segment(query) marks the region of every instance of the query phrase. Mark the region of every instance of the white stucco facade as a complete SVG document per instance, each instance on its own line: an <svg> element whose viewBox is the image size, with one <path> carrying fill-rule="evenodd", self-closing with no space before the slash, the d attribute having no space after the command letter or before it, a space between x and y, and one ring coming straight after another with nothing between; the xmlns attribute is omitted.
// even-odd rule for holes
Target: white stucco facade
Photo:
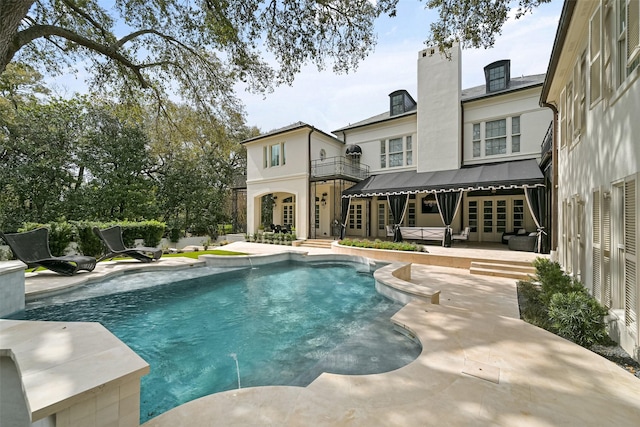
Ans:
<svg viewBox="0 0 640 427"><path fill-rule="evenodd" d="M637 246L640 226L638 212L640 169L640 75L639 60L626 62L625 53L616 42L619 16L625 16L618 1L606 6L598 1L577 3L574 8L565 6L565 25L560 25L559 32L564 38L564 43L556 43L550 65L550 71L541 99L558 109L558 194L559 260L566 271L579 279L603 305L610 309L610 333L628 353L639 359L639 341L640 286L637 267L640 261ZM640 22L640 16L635 16L635 23Z"/></svg>

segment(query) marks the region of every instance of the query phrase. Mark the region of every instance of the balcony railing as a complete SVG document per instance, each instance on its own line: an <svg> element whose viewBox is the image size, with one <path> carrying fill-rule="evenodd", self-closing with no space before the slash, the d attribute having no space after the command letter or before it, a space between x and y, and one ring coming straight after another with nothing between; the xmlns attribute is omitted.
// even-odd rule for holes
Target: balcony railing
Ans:
<svg viewBox="0 0 640 427"><path fill-rule="evenodd" d="M553 122L551 122L543 139L541 146L541 164L551 157L552 153L553 145Z"/></svg>
<svg viewBox="0 0 640 427"><path fill-rule="evenodd" d="M358 181L366 179L370 174L368 165L358 163L344 157L334 157L321 160L316 160L312 161L311 170L311 178L330 178L334 177L339 178L346 178L353 179Z"/></svg>

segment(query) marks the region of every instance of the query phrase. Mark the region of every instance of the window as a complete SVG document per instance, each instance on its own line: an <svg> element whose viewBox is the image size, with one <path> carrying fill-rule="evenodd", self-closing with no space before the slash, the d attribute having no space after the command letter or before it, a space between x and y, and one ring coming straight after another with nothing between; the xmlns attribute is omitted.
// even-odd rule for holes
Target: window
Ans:
<svg viewBox="0 0 640 427"><path fill-rule="evenodd" d="M378 203L377 218L378 216L378 230L385 230L385 203Z"/></svg>
<svg viewBox="0 0 640 427"><path fill-rule="evenodd" d="M404 102L402 93L397 95L391 97L391 116L396 115L404 112Z"/></svg>
<svg viewBox="0 0 640 427"><path fill-rule="evenodd" d="M567 141L572 140L573 136L573 84L572 82L569 82L567 86L565 91L566 95L566 103L565 107L566 115L566 133L565 137Z"/></svg>
<svg viewBox="0 0 640 427"><path fill-rule="evenodd" d="M320 207L319 203L316 202L315 207L315 216L314 221L315 225L315 229L319 229L320 227Z"/></svg>
<svg viewBox="0 0 640 427"><path fill-rule="evenodd" d="M602 90L601 87L601 56L602 34L601 27L602 25L600 8L598 7L596 11L592 16L590 23L590 29L589 58L590 80L590 102L592 106L600 99Z"/></svg>
<svg viewBox="0 0 640 427"><path fill-rule="evenodd" d="M349 209L349 228L353 230L354 229L358 229L358 230L362 229L362 207L364 207L360 204L352 204Z"/></svg>
<svg viewBox="0 0 640 427"><path fill-rule="evenodd" d="M326 159L326 153L325 149L321 149L320 152L320 160L323 161Z"/></svg>
<svg viewBox="0 0 640 427"><path fill-rule="evenodd" d="M481 155L481 137L480 124L478 123L474 123L476 124L473 124L473 156L474 158L482 156Z"/></svg>
<svg viewBox="0 0 640 427"><path fill-rule="evenodd" d="M389 167L395 167L403 165L403 142L402 138L389 139Z"/></svg>
<svg viewBox="0 0 640 427"><path fill-rule="evenodd" d="M281 143L263 147L263 168L271 167L280 166L285 164L285 143Z"/></svg>
<svg viewBox="0 0 640 427"><path fill-rule="evenodd" d="M619 87L640 63L640 3L636 0L618 0L617 5L618 11L617 34L617 55L618 59L617 80L617 84Z"/></svg>
<svg viewBox="0 0 640 427"><path fill-rule="evenodd" d="M505 118L500 120L493 121L485 123L485 155L490 156L488 155L506 154L506 122Z"/></svg>
<svg viewBox="0 0 640 427"><path fill-rule="evenodd" d="M489 91L491 92L502 89L506 88L506 78L505 71L504 67L497 67L489 70Z"/></svg>
<svg viewBox="0 0 640 427"><path fill-rule="evenodd" d="M478 228L478 202L476 201L469 201L468 206L468 216L469 220L470 232L477 232Z"/></svg>
<svg viewBox="0 0 640 427"><path fill-rule="evenodd" d="M566 137L567 133L566 124L566 118L567 114L566 105L566 90L563 89L560 96L560 107L559 111L560 121L560 146L563 147L566 145Z"/></svg>
<svg viewBox="0 0 640 427"><path fill-rule="evenodd" d="M380 140L380 168L393 167L409 166L413 164L412 136L408 135L408 136L394 138L387 140Z"/></svg>
<svg viewBox="0 0 640 427"><path fill-rule="evenodd" d="M516 230L524 227L524 199L513 199L513 229Z"/></svg>
<svg viewBox="0 0 640 427"><path fill-rule="evenodd" d="M512 153L520 153L520 116L515 116L517 117L512 117L511 121L512 127L512 134L511 141Z"/></svg>
<svg viewBox="0 0 640 427"><path fill-rule="evenodd" d="M583 126L585 125L586 117L586 52L583 52L574 67L573 82L574 80L573 93L573 98L572 102L573 112L572 116L573 122L573 132L568 136L573 140L578 140L581 134Z"/></svg>
<svg viewBox="0 0 640 427"><path fill-rule="evenodd" d="M409 202L408 206L407 219L407 226L411 227L415 227L416 225L416 204L414 200L413 202Z"/></svg>

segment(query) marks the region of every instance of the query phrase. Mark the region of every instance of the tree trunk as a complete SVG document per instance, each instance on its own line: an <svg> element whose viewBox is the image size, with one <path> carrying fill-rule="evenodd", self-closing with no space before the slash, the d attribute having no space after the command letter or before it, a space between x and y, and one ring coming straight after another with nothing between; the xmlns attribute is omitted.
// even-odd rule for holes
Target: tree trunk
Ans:
<svg viewBox="0 0 640 427"><path fill-rule="evenodd" d="M35 0L4 0L0 2L0 21L3 25L0 25L0 74L4 71L8 63L11 61L16 50L13 46L16 41L19 24L26 16L30 8Z"/></svg>

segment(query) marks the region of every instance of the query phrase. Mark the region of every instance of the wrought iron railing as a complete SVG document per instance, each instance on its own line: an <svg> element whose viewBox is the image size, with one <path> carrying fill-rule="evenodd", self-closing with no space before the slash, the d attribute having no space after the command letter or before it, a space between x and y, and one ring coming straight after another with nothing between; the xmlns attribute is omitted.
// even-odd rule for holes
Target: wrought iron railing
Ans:
<svg viewBox="0 0 640 427"><path fill-rule="evenodd" d="M333 177L344 177L359 180L366 179L370 175L369 166L343 157L334 157L321 160L312 160L311 173L312 178Z"/></svg>

